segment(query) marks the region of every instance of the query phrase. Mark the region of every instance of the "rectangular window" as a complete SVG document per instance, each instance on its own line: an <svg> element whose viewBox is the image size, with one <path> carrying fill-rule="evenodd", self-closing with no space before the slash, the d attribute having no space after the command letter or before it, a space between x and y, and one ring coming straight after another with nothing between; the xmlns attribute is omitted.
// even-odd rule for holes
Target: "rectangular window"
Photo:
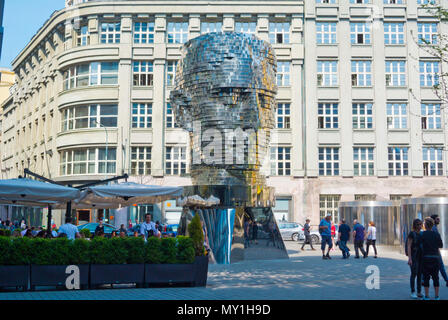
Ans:
<svg viewBox="0 0 448 320"><path fill-rule="evenodd" d="M352 106L352 119L353 129L372 129L373 127L373 104L371 103L353 103Z"/></svg>
<svg viewBox="0 0 448 320"><path fill-rule="evenodd" d="M106 153L106 148L90 148L88 149L81 149L62 151L60 157L61 160L60 165L60 174L64 176L71 175L101 174L116 174L116 148L108 148Z"/></svg>
<svg viewBox="0 0 448 320"><path fill-rule="evenodd" d="M86 26L81 26L77 32L76 37L76 45L79 46L86 46L90 44L90 35L88 30L88 26L84 25Z"/></svg>
<svg viewBox="0 0 448 320"><path fill-rule="evenodd" d="M351 67L352 75L351 73L352 85L354 87L360 87L371 86L372 84L372 78L371 61L365 61L362 60L358 61L352 61L351 63Z"/></svg>
<svg viewBox="0 0 448 320"><path fill-rule="evenodd" d="M339 147L318 147L318 154L319 176L335 176L339 175Z"/></svg>
<svg viewBox="0 0 448 320"><path fill-rule="evenodd" d="M336 3L336 0L316 0L316 3L333 4Z"/></svg>
<svg viewBox="0 0 448 320"><path fill-rule="evenodd" d="M406 0L384 0L384 4L404 4L404 1Z"/></svg>
<svg viewBox="0 0 448 320"><path fill-rule="evenodd" d="M406 129L407 127L407 104L403 103L397 103L391 104L393 103L388 103L387 106L387 119L388 129Z"/></svg>
<svg viewBox="0 0 448 320"><path fill-rule="evenodd" d="M437 44L438 42L438 24L436 23L418 23L418 43L421 44Z"/></svg>
<svg viewBox="0 0 448 320"><path fill-rule="evenodd" d="M114 85L118 84L118 62L93 62L90 63L73 66L64 71L64 79L63 83L64 87L64 90L67 90L79 87L91 86L96 85Z"/></svg>
<svg viewBox="0 0 448 320"><path fill-rule="evenodd" d="M77 106L66 108L62 110L62 131L67 131L75 129L108 127L117 127L118 105L96 105Z"/></svg>
<svg viewBox="0 0 448 320"><path fill-rule="evenodd" d="M179 175L186 174L187 172L186 149L186 147L166 147L165 160L165 171L166 175Z"/></svg>
<svg viewBox="0 0 448 320"><path fill-rule="evenodd" d="M280 86L289 86L290 84L290 62L278 62L277 65L277 85Z"/></svg>
<svg viewBox="0 0 448 320"><path fill-rule="evenodd" d="M351 35L351 43L354 44L370 44L371 42L371 24L369 23L350 23Z"/></svg>
<svg viewBox="0 0 448 320"><path fill-rule="evenodd" d="M409 147L388 147L388 154L389 176L406 176L409 174L408 169L408 153Z"/></svg>
<svg viewBox="0 0 448 320"><path fill-rule="evenodd" d="M404 23L384 23L384 36L385 44L388 45L404 44Z"/></svg>
<svg viewBox="0 0 448 320"><path fill-rule="evenodd" d="M320 22L316 23L316 36L317 44L335 44L337 39L336 34L336 22Z"/></svg>
<svg viewBox="0 0 448 320"><path fill-rule="evenodd" d="M276 127L280 129L290 129L290 115L291 117L290 108L290 104L288 103L279 103L278 106L277 110Z"/></svg>
<svg viewBox="0 0 448 320"><path fill-rule="evenodd" d="M353 152L354 176L374 176L374 147L353 147Z"/></svg>
<svg viewBox="0 0 448 320"><path fill-rule="evenodd" d="M285 176L291 175L291 147L271 147L271 175L276 176Z"/></svg>
<svg viewBox="0 0 448 320"><path fill-rule="evenodd" d="M151 61L134 61L133 64L133 85L136 86L153 86L153 62Z"/></svg>
<svg viewBox="0 0 448 320"><path fill-rule="evenodd" d="M269 33L270 43L275 44L289 44L290 40L289 38L290 36L290 24L289 22L279 23L275 23L271 22L270 24L269 22Z"/></svg>
<svg viewBox="0 0 448 320"><path fill-rule="evenodd" d="M134 25L134 34L133 32L134 39L134 43L137 44L149 44L154 43L154 37L155 33L154 26L154 22L135 22Z"/></svg>
<svg viewBox="0 0 448 320"><path fill-rule="evenodd" d="M436 1L434 0L417 0L417 4L423 5L426 4L436 4Z"/></svg>
<svg viewBox="0 0 448 320"><path fill-rule="evenodd" d="M420 79L420 83L421 87L432 87L439 84L439 73L440 71L439 66L439 62L435 61L420 61L419 63Z"/></svg>
<svg viewBox="0 0 448 320"><path fill-rule="evenodd" d="M338 84L338 61L317 61L317 80L318 86L337 86Z"/></svg>
<svg viewBox="0 0 448 320"><path fill-rule="evenodd" d="M131 147L131 175L151 175L151 157L152 147Z"/></svg>
<svg viewBox="0 0 448 320"><path fill-rule="evenodd" d="M256 32L256 27L257 23L255 22L236 22L235 25L235 32L238 32L250 34L255 34Z"/></svg>
<svg viewBox="0 0 448 320"><path fill-rule="evenodd" d="M406 61L386 61L386 86L390 87L393 86L406 86Z"/></svg>
<svg viewBox="0 0 448 320"><path fill-rule="evenodd" d="M355 194L354 197L355 201L375 201L377 197L377 195L375 194Z"/></svg>
<svg viewBox="0 0 448 320"><path fill-rule="evenodd" d="M318 128L321 129L333 129L338 128L338 103L319 103L318 106Z"/></svg>
<svg viewBox="0 0 448 320"><path fill-rule="evenodd" d="M176 124L174 115L171 103L166 103L166 127L169 128L178 128L178 125Z"/></svg>
<svg viewBox="0 0 448 320"><path fill-rule="evenodd" d="M115 23L102 23L101 26L101 43L104 44L116 44L120 43L121 31L121 24L122 23L119 22Z"/></svg>
<svg viewBox="0 0 448 320"><path fill-rule="evenodd" d="M328 195L320 194L319 197L319 203L320 219L324 219L329 213L332 217L332 221L336 224L338 224L339 220L338 206L340 201L341 195L333 195L335 194Z"/></svg>
<svg viewBox="0 0 448 320"><path fill-rule="evenodd" d="M152 126L152 103L133 103L132 108L132 128L151 128Z"/></svg>
<svg viewBox="0 0 448 320"><path fill-rule="evenodd" d="M421 115L422 129L440 129L442 128L441 121L441 105L439 104L421 104Z"/></svg>
<svg viewBox="0 0 448 320"><path fill-rule="evenodd" d="M175 61L167 61L166 68L166 85L169 86L174 86L175 84L175 79L177 64L179 62Z"/></svg>
<svg viewBox="0 0 448 320"><path fill-rule="evenodd" d="M350 3L353 4L369 4L370 2L370 0L350 0Z"/></svg>
<svg viewBox="0 0 448 320"><path fill-rule="evenodd" d="M222 22L202 22L201 25L201 34L203 34L215 32L221 32L222 30Z"/></svg>
<svg viewBox="0 0 448 320"><path fill-rule="evenodd" d="M443 176L443 149L434 147L423 147L423 166L424 176Z"/></svg>
<svg viewBox="0 0 448 320"><path fill-rule="evenodd" d="M168 22L168 28L167 33L168 43L176 43L181 44L185 43L188 39L188 22Z"/></svg>

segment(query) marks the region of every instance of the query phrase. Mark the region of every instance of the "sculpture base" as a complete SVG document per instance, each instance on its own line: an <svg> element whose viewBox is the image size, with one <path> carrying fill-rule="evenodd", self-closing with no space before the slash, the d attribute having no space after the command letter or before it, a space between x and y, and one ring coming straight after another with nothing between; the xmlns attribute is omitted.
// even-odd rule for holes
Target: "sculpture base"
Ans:
<svg viewBox="0 0 448 320"><path fill-rule="evenodd" d="M191 221L195 214L199 214L201 219L204 223L208 240L207 245L209 248L210 262L214 262L220 264L227 264L245 260L289 259L288 255L280 233L273 213L270 207L247 208L241 207L220 207L216 208L206 208L196 209L184 208L179 224L178 235L187 235L187 226Z"/></svg>

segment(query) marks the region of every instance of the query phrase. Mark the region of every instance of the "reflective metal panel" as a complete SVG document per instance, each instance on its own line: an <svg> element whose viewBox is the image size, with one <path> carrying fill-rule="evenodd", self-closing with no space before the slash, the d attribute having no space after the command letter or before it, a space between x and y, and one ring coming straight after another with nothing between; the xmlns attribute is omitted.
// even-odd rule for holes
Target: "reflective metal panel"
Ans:
<svg viewBox="0 0 448 320"><path fill-rule="evenodd" d="M382 245L400 245L399 223L400 225L399 211L396 206L395 207L391 201L354 201L350 202L339 202L339 215L340 219L344 218L349 226L353 229L353 220L356 219L367 229L370 221L374 221L377 231L377 244Z"/></svg>

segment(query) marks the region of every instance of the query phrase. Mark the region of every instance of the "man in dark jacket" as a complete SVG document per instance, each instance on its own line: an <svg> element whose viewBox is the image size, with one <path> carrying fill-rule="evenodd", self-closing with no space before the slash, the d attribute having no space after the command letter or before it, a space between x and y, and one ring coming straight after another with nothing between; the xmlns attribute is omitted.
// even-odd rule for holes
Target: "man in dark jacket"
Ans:
<svg viewBox="0 0 448 320"><path fill-rule="evenodd" d="M448 286L448 277L443 261L442 257L439 252L439 256L440 272L441 274L446 283L447 288ZM438 215L432 215L431 217L434 221L434 225L432 229L432 231L436 232L439 235L438 226L440 223L440 219Z"/></svg>
<svg viewBox="0 0 448 320"><path fill-rule="evenodd" d="M351 228L347 225L345 219L341 219L341 223L338 230L338 241L339 247L342 252L343 256L343 259L347 259L350 255L349 250L347 246L347 242L349 241Z"/></svg>

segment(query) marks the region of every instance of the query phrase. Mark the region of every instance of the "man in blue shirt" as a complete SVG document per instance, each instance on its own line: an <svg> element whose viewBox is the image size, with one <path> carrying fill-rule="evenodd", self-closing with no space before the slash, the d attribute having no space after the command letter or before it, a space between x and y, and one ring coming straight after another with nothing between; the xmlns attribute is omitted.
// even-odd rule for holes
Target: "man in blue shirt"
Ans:
<svg viewBox="0 0 448 320"><path fill-rule="evenodd" d="M347 259L350 256L348 247L347 246L347 241L349 241L351 228L346 224L345 219L341 219L341 225L339 226L338 235L338 239L339 247L342 252L343 256L343 259Z"/></svg>
<svg viewBox="0 0 448 320"><path fill-rule="evenodd" d="M148 237L149 236L153 236L160 237L160 233L158 229L156 227L155 223L151 221L151 214L147 213L145 216L145 222L142 223L140 227L140 234L145 236L145 241Z"/></svg>
<svg viewBox="0 0 448 320"><path fill-rule="evenodd" d="M69 217L67 217L66 220L66 224L62 225L59 229L58 231L58 235L62 234L66 234L67 238L71 240L74 240L76 236L77 237L79 238L80 236L80 232L79 234L78 228L71 223L72 219Z"/></svg>
<svg viewBox="0 0 448 320"><path fill-rule="evenodd" d="M322 240L321 244L321 248L323 256L324 261L326 259L331 259L330 255L329 257L329 252L333 246L332 240L331 237L331 214L327 214L327 215L324 220L323 218L319 225L319 230L321 234ZM328 244L328 250L326 256L325 253L325 249L327 242Z"/></svg>
<svg viewBox="0 0 448 320"><path fill-rule="evenodd" d="M442 257L439 251L439 258L440 272L446 283L447 288L448 286L448 278L443 261ZM440 224L440 219L438 215L431 215L431 217L434 221L434 225L432 229L432 231L437 232L435 233L439 234L437 226Z"/></svg>
<svg viewBox="0 0 448 320"><path fill-rule="evenodd" d="M363 258L367 258L367 254L363 247L364 243L365 233L365 228L355 219L353 222L354 227L353 230L353 234L355 250L355 254L356 254L355 258L359 260L359 250L361 250L362 255L363 253Z"/></svg>

